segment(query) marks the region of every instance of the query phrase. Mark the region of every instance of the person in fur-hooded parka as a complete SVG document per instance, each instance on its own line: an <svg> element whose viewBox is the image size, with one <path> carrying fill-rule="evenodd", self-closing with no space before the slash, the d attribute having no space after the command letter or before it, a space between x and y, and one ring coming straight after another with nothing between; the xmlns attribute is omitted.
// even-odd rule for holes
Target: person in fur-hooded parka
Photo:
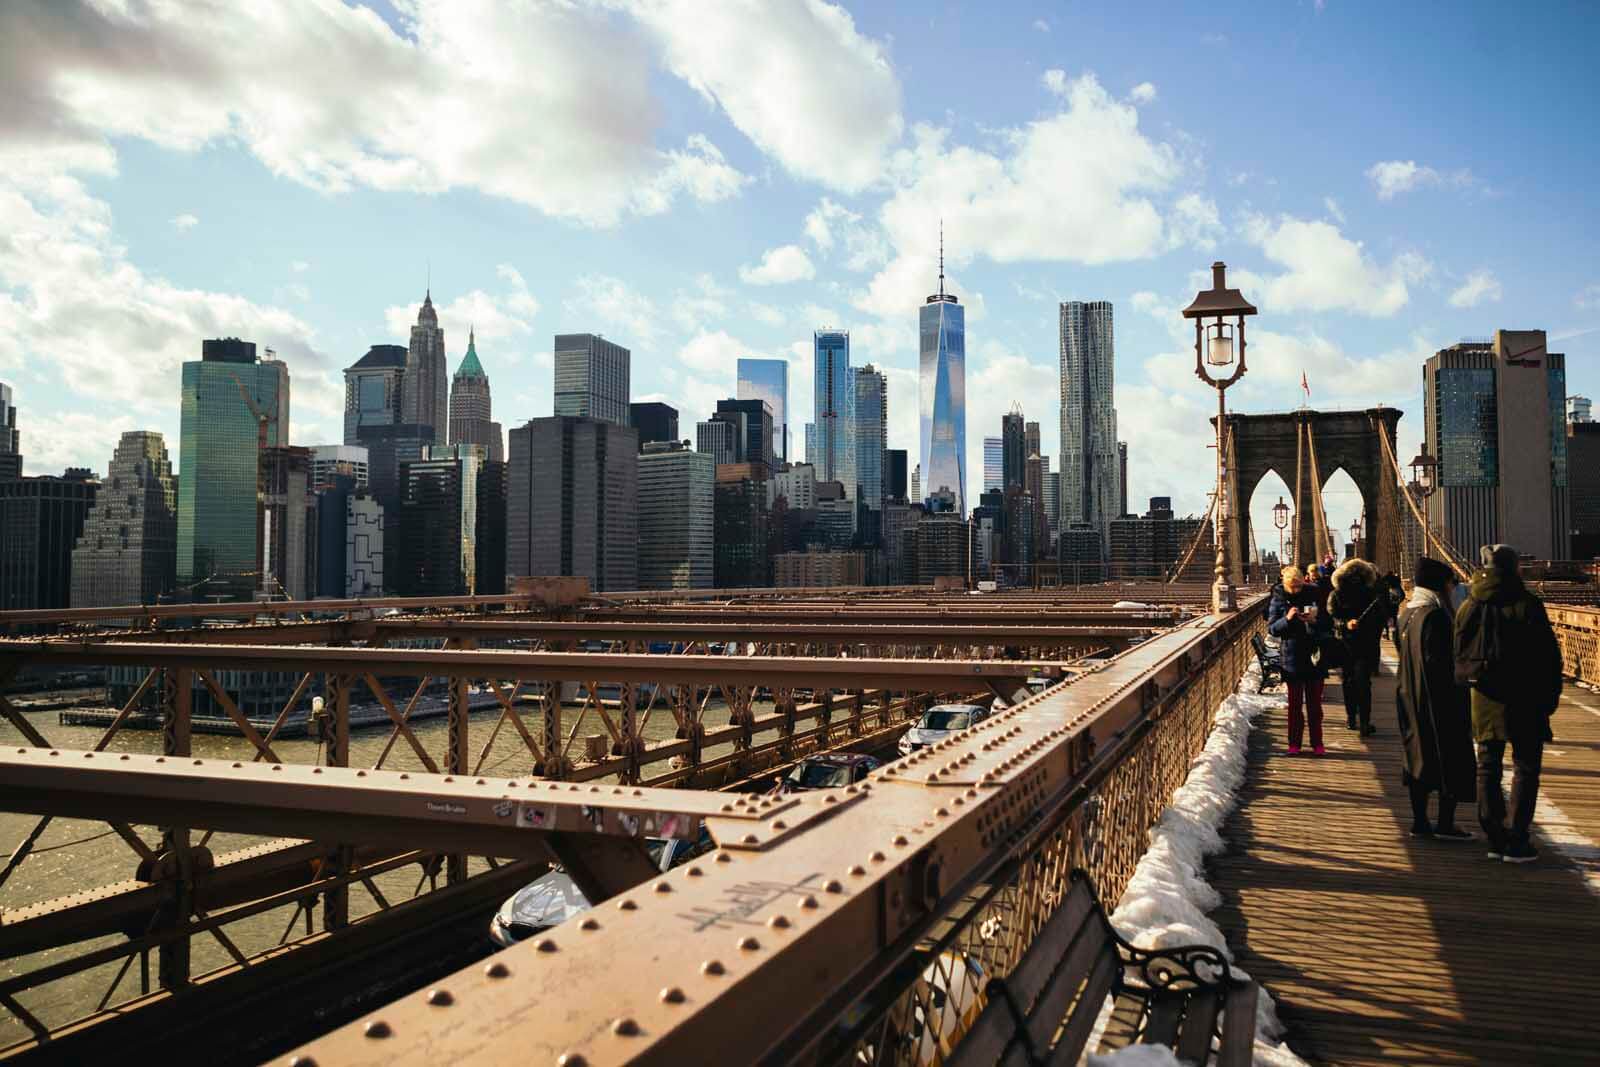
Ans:
<svg viewBox="0 0 1600 1067"><path fill-rule="evenodd" d="M1341 680L1348 727L1367 737L1377 732L1372 722L1372 679L1378 672L1380 639L1388 617L1387 602L1379 587L1379 574L1373 565L1359 558L1351 558L1333 572L1329 611L1335 634L1343 644L1345 651Z"/></svg>

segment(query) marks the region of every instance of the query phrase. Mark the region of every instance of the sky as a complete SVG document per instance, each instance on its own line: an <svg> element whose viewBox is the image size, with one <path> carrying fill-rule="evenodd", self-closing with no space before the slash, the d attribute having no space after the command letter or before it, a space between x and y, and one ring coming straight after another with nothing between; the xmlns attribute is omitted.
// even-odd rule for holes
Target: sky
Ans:
<svg viewBox="0 0 1600 1067"><path fill-rule="evenodd" d="M632 349L633 396L676 405L684 432L733 392L738 356L790 358L791 451L800 451L811 410L811 331L848 327L854 364L875 363L890 377L890 445L917 455L916 312L935 286L942 219L949 286L967 307L968 493L982 487L982 440L1016 402L1058 451L1058 301L1113 302L1119 436L1129 443L1130 507L1170 494L1180 514L1205 510L1215 456L1206 446L1216 396L1193 376L1192 327L1179 316L1218 258L1261 313L1249 323L1249 373L1228 395L1238 411L1297 408L1303 373L1315 408L1399 406L1403 459L1420 441L1421 361L1439 347L1501 328L1544 329L1568 359L1569 392L1600 396L1600 212L1597 207L1600 17L1583 3L1406 5L1320 0L1272 3L829 3L824 0L412 0L367 4L296 0L251 5L160 0L7 0L0 14L0 379L13 386L28 474L105 467L121 430L161 430L178 467L179 369L206 337L236 335L275 349L292 372L291 442L309 446L341 439L342 371L375 343L403 343L430 284L454 371L472 326L502 424L550 414L553 335L593 330ZM1342 474L1326 490L1330 522L1342 529L1361 506ZM1252 506L1264 549L1274 488L1265 485Z"/></svg>

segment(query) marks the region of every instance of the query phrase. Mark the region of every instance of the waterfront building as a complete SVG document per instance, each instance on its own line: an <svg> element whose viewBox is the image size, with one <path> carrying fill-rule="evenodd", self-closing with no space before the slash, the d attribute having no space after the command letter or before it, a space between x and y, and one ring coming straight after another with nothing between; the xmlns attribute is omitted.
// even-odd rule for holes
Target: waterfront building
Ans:
<svg viewBox="0 0 1600 1067"><path fill-rule="evenodd" d="M630 421L630 382L631 354L628 349L594 334L556 334L554 341L554 412L555 416L591 418L627 427Z"/></svg>
<svg viewBox="0 0 1600 1067"><path fill-rule="evenodd" d="M248 599L259 586L262 569L262 462L258 441L263 434L268 448L286 443L279 433L279 391L284 379L278 366L257 360L255 344L234 338L204 340L201 360L183 363L181 382L180 443L180 477L178 482L177 585L195 599Z"/></svg>
<svg viewBox="0 0 1600 1067"><path fill-rule="evenodd" d="M920 311L920 345L919 398L922 490L929 499L940 493L948 494L955 514L962 517L966 514L965 453L965 344L964 311L954 294L946 293L941 239L938 293L929 296Z"/></svg>
<svg viewBox="0 0 1600 1067"><path fill-rule="evenodd" d="M636 402L629 405L629 424L638 432L641 451L647 443L679 441L679 411L675 408L662 402Z"/></svg>
<svg viewBox="0 0 1600 1067"><path fill-rule="evenodd" d="M812 551L777 554L774 560L774 585L780 588L828 588L861 586L866 584L867 554L859 551Z"/></svg>
<svg viewBox="0 0 1600 1067"><path fill-rule="evenodd" d="M769 455L771 464L789 461L789 435L787 394L788 378L788 361L780 359L738 358L737 363L737 378L736 395L739 400L762 400L768 404L772 417L772 443Z"/></svg>
<svg viewBox="0 0 1600 1067"><path fill-rule="evenodd" d="M444 332L439 326L429 289L411 332L404 368L403 395L403 421L409 424L432 427L435 442L446 440L449 415L448 392L448 374Z"/></svg>
<svg viewBox="0 0 1600 1067"><path fill-rule="evenodd" d="M1116 413L1114 407L1114 357L1113 306L1107 301L1060 303L1060 346L1061 526L1087 523L1100 532L1103 547L1108 522L1122 513Z"/></svg>
<svg viewBox="0 0 1600 1067"><path fill-rule="evenodd" d="M676 589L711 588L714 580L714 521L716 465L709 454L690 450L683 441L667 441L644 444L638 458L638 577L640 589Z"/></svg>
<svg viewBox="0 0 1600 1067"><path fill-rule="evenodd" d="M153 431L127 431L122 434L108 466L106 476L85 518L83 529L72 550L70 607L92 607L159 603L174 592L175 582L177 525L177 489L170 459L161 434Z"/></svg>
<svg viewBox="0 0 1600 1067"><path fill-rule="evenodd" d="M534 419L511 431L508 466L507 546L507 580L522 576L587 576L594 591L638 589L638 433L623 423L592 418L556 416Z"/></svg>
<svg viewBox="0 0 1600 1067"><path fill-rule="evenodd" d="M492 402L490 382L475 351L475 331L469 328L469 342L462 360L452 379L449 400L448 443L478 445L484 449L486 460L498 462L504 459L503 433L500 424L492 420Z"/></svg>

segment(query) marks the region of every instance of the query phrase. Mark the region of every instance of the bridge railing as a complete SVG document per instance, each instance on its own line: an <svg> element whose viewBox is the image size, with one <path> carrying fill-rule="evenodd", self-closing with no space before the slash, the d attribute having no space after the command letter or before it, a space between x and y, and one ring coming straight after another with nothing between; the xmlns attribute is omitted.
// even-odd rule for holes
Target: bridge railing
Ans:
<svg viewBox="0 0 1600 1067"><path fill-rule="evenodd" d="M1120 897L1148 843L1148 831L1207 740L1218 705L1234 688L1250 659L1249 638L1262 627L1263 597L1235 615L1174 627L1085 674L885 768L866 785L804 796L789 807L706 816L718 849L501 954L491 966L459 972L422 994L402 999L300 1050L305 1062L467 1062L512 1048L526 1061L576 1065L618 1062L932 1063L957 1042L980 1007L984 980L1007 974L1064 897L1072 867L1087 869L1108 904Z"/></svg>
<svg viewBox="0 0 1600 1067"><path fill-rule="evenodd" d="M1563 655L1564 671L1570 678L1593 683L1600 683L1600 608L1547 602L1546 608Z"/></svg>

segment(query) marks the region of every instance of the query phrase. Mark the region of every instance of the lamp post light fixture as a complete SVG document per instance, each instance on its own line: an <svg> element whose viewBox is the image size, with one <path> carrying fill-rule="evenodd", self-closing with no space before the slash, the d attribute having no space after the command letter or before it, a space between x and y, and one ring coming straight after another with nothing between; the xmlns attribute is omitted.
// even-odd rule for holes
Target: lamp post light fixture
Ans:
<svg viewBox="0 0 1600 1067"><path fill-rule="evenodd" d="M1363 525L1362 518L1358 517L1357 519L1353 520L1350 529L1350 536L1353 556L1361 556Z"/></svg>
<svg viewBox="0 0 1600 1067"><path fill-rule="evenodd" d="M1217 471L1216 504L1213 522L1216 541L1216 562L1212 598L1213 615L1237 611L1237 595L1231 579L1226 532L1230 503L1226 496L1227 460L1226 451L1225 390L1242 377L1246 370L1245 318L1258 312L1237 290L1226 288L1225 263L1218 261L1212 264L1213 289L1200 292L1182 314L1195 322L1196 375L1204 382L1218 391L1217 436Z"/></svg>
<svg viewBox="0 0 1600 1067"><path fill-rule="evenodd" d="M1280 494L1279 502L1272 508L1274 525L1279 532L1280 550L1278 557L1280 566L1282 566L1285 554L1284 532L1288 525L1290 509Z"/></svg>
<svg viewBox="0 0 1600 1067"><path fill-rule="evenodd" d="M1427 517L1427 502L1436 490L1437 459L1429 454L1425 442L1420 447L1419 453L1410 463L1416 493L1422 500L1422 530L1424 539L1423 556L1431 555L1431 532Z"/></svg>

